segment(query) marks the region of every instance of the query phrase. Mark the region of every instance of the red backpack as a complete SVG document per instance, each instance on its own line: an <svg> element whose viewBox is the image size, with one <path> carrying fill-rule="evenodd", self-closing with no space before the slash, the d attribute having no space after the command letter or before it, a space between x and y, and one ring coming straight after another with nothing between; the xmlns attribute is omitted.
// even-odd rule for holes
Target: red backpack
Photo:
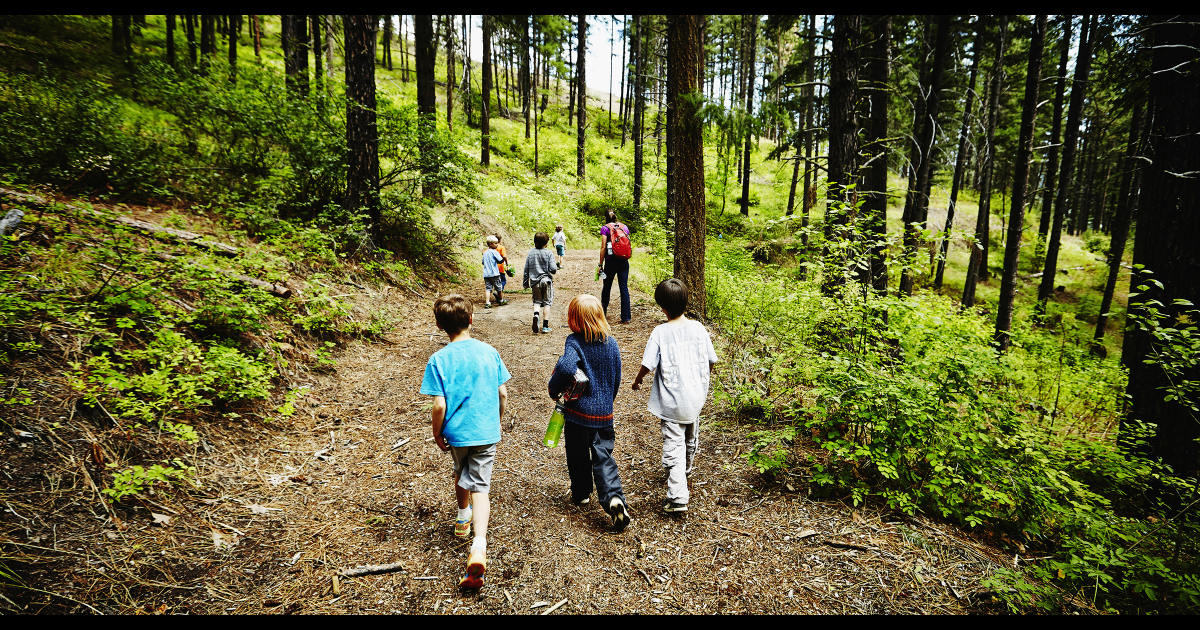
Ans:
<svg viewBox="0 0 1200 630"><path fill-rule="evenodd" d="M628 236L627 228L620 224L614 222L606 225L610 230L608 236L610 240L612 254L625 259L630 259L633 253L631 243Z"/></svg>

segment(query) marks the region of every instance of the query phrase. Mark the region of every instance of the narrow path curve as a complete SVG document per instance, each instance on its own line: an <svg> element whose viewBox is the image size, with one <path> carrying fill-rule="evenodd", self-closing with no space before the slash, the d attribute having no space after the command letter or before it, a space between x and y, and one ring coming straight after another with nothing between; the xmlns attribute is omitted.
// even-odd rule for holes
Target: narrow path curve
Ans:
<svg viewBox="0 0 1200 630"><path fill-rule="evenodd" d="M477 303L473 336L496 347L513 376L493 480L487 585L478 593L460 593L455 587L465 561L467 545L452 536L454 509L450 458L433 444L429 427L429 399L418 392L426 359L447 341L433 324L430 301L392 303L406 312L404 323L382 344L354 344L340 357L336 373L322 376L283 434L251 448L223 443L201 473L206 484L222 491L205 517L246 535L197 595L211 612L489 613L538 612L566 599L556 613L713 612L795 613L964 612L960 594L974 589L962 567L989 570L995 563L971 545L918 518L898 526L882 522L886 514L860 516L839 503L815 503L754 474L739 456L753 442L739 425L704 426L692 486L691 512L667 516L656 511L665 491L659 422L646 412L647 392L629 390L650 330L666 318L643 293L632 291L633 324L612 326L623 355L623 386L616 403L616 455L634 522L623 534L611 533L608 518L596 503L578 508L570 503L564 452L540 444L553 404L546 394L546 380L564 345L567 304L579 292L599 293L589 252L568 252L567 267L558 274L551 334L533 334L529 293L509 293L509 306L481 309L482 287L461 287ZM332 576L344 567L403 562L404 571L333 582ZM525 252L509 250L512 261L524 261Z"/></svg>

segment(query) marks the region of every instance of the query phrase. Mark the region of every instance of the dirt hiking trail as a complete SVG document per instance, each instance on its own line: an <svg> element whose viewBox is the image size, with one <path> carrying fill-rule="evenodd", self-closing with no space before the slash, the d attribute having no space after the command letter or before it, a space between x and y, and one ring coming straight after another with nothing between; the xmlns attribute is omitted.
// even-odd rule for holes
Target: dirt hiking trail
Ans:
<svg viewBox="0 0 1200 630"><path fill-rule="evenodd" d="M479 279L441 290L463 292L476 303L473 336L497 348L512 376L492 482L487 581L477 593L457 590L469 548L453 536L454 503L451 458L433 443L429 427L431 398L418 393L427 358L448 342L432 321L432 294L415 297L413 289L363 288L356 314L386 307L403 315L400 324L375 343L352 343L337 356L337 367L323 374L287 370L280 375L299 391L292 413L208 424L193 456L201 489L165 488L110 508L97 493L54 494L59 473L47 474L51 495L65 500L43 516L5 516L23 573L39 589L20 591L25 611L219 614L376 613L464 614L797 613L955 613L990 610L979 580L1013 559L947 525L870 508L853 509L842 501L812 501L800 472L775 480L756 473L741 456L753 445L757 421L743 423L711 398L703 411L689 513L666 515L658 511L665 493L659 422L646 411L649 388L629 390L649 333L666 318L646 295L632 291L632 324L618 325L619 294L614 286L609 321L622 352L624 378L615 406L615 452L633 524L618 535L596 500L581 508L570 504L564 451L540 445L553 404L546 394L547 379L565 344L567 304L579 293L600 294L601 284L593 280L595 251L568 251L567 266L557 274L550 334L533 334L530 294L510 279L509 305L484 310ZM351 578L339 575L348 568L397 563L398 571ZM730 377L726 341L713 334L720 362L714 380ZM515 268L523 270L524 250L517 242L508 248ZM30 486L30 497L48 490Z"/></svg>

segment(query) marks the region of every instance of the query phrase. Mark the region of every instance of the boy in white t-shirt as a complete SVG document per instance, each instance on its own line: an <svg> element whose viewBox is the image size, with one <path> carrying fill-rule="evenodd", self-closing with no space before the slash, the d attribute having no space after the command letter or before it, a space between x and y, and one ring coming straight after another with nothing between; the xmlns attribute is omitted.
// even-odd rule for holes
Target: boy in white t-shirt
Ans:
<svg viewBox="0 0 1200 630"><path fill-rule="evenodd" d="M686 512L690 497L686 476L691 472L698 445L699 416L708 394L712 366L718 361L709 334L702 324L684 316L688 299L688 288L682 281L672 278L661 282L655 289L655 301L669 318L667 322L656 327L647 342L639 372L631 386L633 390L639 390L644 377L655 372L648 408L651 413L660 419L663 436L663 464L667 471L667 495L663 505L664 512Z"/></svg>
<svg viewBox="0 0 1200 630"><path fill-rule="evenodd" d="M557 225L556 230L553 236L553 241L557 255L557 268L562 269L565 258L565 246L566 236L562 225Z"/></svg>

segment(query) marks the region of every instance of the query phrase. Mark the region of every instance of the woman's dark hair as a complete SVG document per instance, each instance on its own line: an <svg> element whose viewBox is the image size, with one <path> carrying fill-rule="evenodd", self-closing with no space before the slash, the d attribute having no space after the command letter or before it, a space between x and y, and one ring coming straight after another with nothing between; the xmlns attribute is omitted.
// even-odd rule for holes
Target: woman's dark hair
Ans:
<svg viewBox="0 0 1200 630"><path fill-rule="evenodd" d="M669 319L675 319L684 313L687 307L689 291L685 283L675 278L670 278L658 284L654 292L655 302L666 311Z"/></svg>
<svg viewBox="0 0 1200 630"><path fill-rule="evenodd" d="M549 235L544 232L539 232L535 234L534 240L535 248L540 249L545 247L549 240Z"/></svg>
<svg viewBox="0 0 1200 630"><path fill-rule="evenodd" d="M605 213L606 223L612 223L617 221L617 219L614 209L607 209Z"/></svg>

